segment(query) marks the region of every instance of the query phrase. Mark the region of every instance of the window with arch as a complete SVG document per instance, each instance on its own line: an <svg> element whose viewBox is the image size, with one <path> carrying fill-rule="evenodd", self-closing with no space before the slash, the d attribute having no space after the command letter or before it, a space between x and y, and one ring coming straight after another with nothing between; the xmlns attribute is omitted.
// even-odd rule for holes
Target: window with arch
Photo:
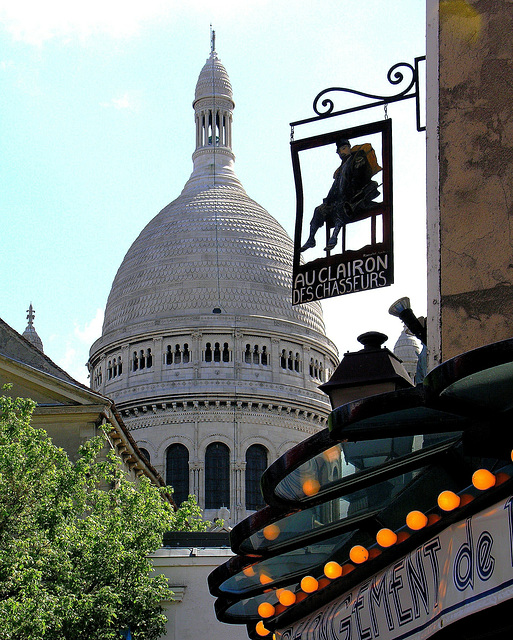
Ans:
<svg viewBox="0 0 513 640"><path fill-rule="evenodd" d="M150 462L150 455L146 448L139 447L139 450L142 455L146 460L149 464Z"/></svg>
<svg viewBox="0 0 513 640"><path fill-rule="evenodd" d="M189 450L182 444L176 443L169 446L166 452L166 484L172 486L174 490L173 496L175 501L178 505L188 498L189 492Z"/></svg>
<svg viewBox="0 0 513 640"><path fill-rule="evenodd" d="M205 509L218 509L224 506L230 508L230 450L226 444L218 442L208 445L205 455Z"/></svg>
<svg viewBox="0 0 513 640"><path fill-rule="evenodd" d="M268 453L266 448L262 445L258 444L254 444L249 447L246 453L246 467L245 478L246 500L246 509L251 510L257 510L266 505L260 489L260 479L268 464Z"/></svg>

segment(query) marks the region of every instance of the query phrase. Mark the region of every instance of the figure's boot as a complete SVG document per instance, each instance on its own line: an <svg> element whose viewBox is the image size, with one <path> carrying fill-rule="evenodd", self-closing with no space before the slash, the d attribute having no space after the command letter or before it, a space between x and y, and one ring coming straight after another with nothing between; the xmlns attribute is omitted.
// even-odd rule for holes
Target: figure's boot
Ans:
<svg viewBox="0 0 513 640"><path fill-rule="evenodd" d="M331 250L336 246L338 239L338 235L343 225L342 221L337 221L334 228L330 238L329 239L326 248L325 246L325 250Z"/></svg>
<svg viewBox="0 0 513 640"><path fill-rule="evenodd" d="M312 248L316 246L315 235L319 227L317 225L311 224L310 227L310 234L307 240L303 245L300 250L300 252L303 252L310 248Z"/></svg>

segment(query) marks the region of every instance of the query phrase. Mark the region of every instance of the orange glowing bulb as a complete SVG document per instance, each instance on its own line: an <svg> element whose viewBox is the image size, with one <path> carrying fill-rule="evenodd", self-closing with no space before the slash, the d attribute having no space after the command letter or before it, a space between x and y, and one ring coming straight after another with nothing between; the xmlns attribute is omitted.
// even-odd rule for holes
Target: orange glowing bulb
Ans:
<svg viewBox="0 0 513 640"><path fill-rule="evenodd" d="M280 603L285 606L290 606L296 602L296 596L293 592L289 590L283 589L279 595L278 598Z"/></svg>
<svg viewBox="0 0 513 640"><path fill-rule="evenodd" d="M310 576L305 576L301 581L301 588L304 592L308 593L312 593L318 589L318 581L314 577Z"/></svg>
<svg viewBox="0 0 513 640"><path fill-rule="evenodd" d="M258 609L258 614L263 618L267 618L272 616L275 612L275 608L273 605L268 602L263 602L259 604Z"/></svg>
<svg viewBox="0 0 513 640"><path fill-rule="evenodd" d="M368 550L364 547L360 545L356 545L351 548L349 555L351 561L357 564L361 564L367 561L369 556Z"/></svg>
<svg viewBox="0 0 513 640"><path fill-rule="evenodd" d="M447 490L440 493L438 497L438 505L442 510L447 511L451 511L459 507L461 500L459 496L451 491Z"/></svg>
<svg viewBox="0 0 513 640"><path fill-rule="evenodd" d="M302 487L304 494L308 496L312 496L317 494L320 488L320 484L317 479L313 478L307 478L303 483Z"/></svg>
<svg viewBox="0 0 513 640"><path fill-rule="evenodd" d="M262 585L268 584L272 582L273 582L273 580L270 576L265 573L261 573L261 574L259 577L259 579Z"/></svg>
<svg viewBox="0 0 513 640"><path fill-rule="evenodd" d="M419 530L423 528L427 525L428 519L425 514L419 511L415 510L408 513L406 519L406 523L409 528L413 530Z"/></svg>
<svg viewBox="0 0 513 640"><path fill-rule="evenodd" d="M274 524L270 524L263 529L263 534L266 539L270 541L272 541L276 539L279 535L280 534L280 530L278 526Z"/></svg>
<svg viewBox="0 0 513 640"><path fill-rule="evenodd" d="M386 548L394 545L397 541L397 534L389 528L383 528L377 532L376 539L377 543L382 547Z"/></svg>
<svg viewBox="0 0 513 640"><path fill-rule="evenodd" d="M255 629L257 634L260 636L267 636L270 632L270 631L266 629L262 621L259 621L256 625Z"/></svg>
<svg viewBox="0 0 513 640"><path fill-rule="evenodd" d="M329 561L324 567L324 573L327 578L334 579L339 578L342 574L342 568L340 564L334 561Z"/></svg>
<svg viewBox="0 0 513 640"><path fill-rule="evenodd" d="M494 486L496 481L495 476L489 471L485 469L480 469L475 471L472 477L472 483L474 487L480 490L485 490L490 488Z"/></svg>
<svg viewBox="0 0 513 640"><path fill-rule="evenodd" d="M255 572L252 566L246 566L248 567L244 567L242 571L245 576L248 577L253 577L255 576Z"/></svg>

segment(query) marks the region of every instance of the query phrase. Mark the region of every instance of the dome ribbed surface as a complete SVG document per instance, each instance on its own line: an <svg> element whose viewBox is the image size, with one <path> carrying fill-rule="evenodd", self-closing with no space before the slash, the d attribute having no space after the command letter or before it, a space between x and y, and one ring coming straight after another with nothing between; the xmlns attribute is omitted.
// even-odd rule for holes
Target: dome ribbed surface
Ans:
<svg viewBox="0 0 513 640"><path fill-rule="evenodd" d="M245 316L260 316L291 321L309 328L325 334L321 308L318 303L296 306L291 306L292 241L276 220L241 189L225 185L218 185L193 193L184 193L160 212L144 229L128 251L115 278L107 304L103 330L104 337L120 328L130 333L130 326L162 318L176 318L209 314L218 306L224 314L239 314Z"/></svg>
<svg viewBox="0 0 513 640"><path fill-rule="evenodd" d="M232 87L226 69L217 57L214 51L203 67L198 78L195 91L195 102L202 98L208 98L214 95L218 97L223 97L233 101L233 96Z"/></svg>

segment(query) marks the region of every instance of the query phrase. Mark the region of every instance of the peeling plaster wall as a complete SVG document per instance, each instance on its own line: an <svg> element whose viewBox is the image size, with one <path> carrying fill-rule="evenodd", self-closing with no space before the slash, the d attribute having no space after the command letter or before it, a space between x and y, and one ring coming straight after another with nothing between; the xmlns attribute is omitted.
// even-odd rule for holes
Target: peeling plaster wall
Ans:
<svg viewBox="0 0 513 640"><path fill-rule="evenodd" d="M513 0L448 0L439 3L439 141L440 247L441 361L462 352L498 340L513 336L513 22Z"/></svg>

